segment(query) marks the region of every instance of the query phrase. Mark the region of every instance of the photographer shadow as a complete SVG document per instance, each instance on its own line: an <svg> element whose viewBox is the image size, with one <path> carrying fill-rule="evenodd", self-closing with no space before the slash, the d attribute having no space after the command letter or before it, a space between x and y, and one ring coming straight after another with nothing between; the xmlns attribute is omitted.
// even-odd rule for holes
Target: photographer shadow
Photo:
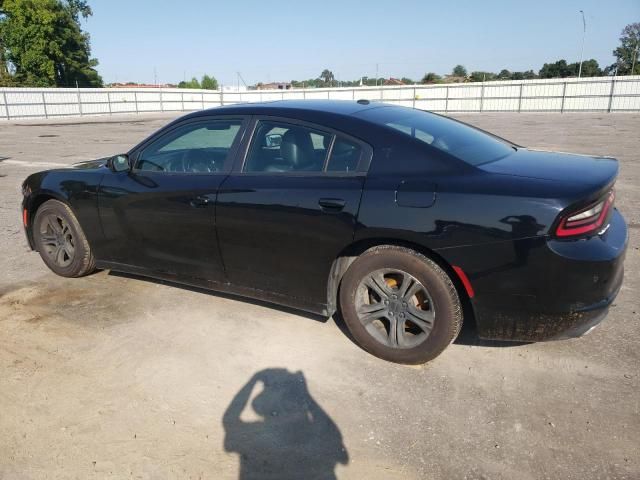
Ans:
<svg viewBox="0 0 640 480"><path fill-rule="evenodd" d="M240 480L259 479L335 479L335 467L338 463L346 465L349 460L339 429L327 414L310 395L302 372L291 373L285 369L273 369L258 371L234 397L223 417L223 426L225 430L224 447L226 451L238 453L240 457Z"/></svg>

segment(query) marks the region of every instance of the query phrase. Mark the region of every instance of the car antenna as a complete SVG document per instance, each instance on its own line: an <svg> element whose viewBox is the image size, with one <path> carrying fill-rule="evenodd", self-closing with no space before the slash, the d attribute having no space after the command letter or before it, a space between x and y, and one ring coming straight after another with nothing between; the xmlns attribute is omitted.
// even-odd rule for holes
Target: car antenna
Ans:
<svg viewBox="0 0 640 480"><path fill-rule="evenodd" d="M370 103L370 101L366 99L361 99L357 100L357 103L363 105L369 105Z"/></svg>

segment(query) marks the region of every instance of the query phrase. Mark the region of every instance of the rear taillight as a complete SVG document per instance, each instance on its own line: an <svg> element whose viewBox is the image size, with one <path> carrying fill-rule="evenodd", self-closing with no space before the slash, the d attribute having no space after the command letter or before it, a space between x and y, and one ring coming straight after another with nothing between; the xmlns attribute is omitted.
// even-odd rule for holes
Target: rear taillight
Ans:
<svg viewBox="0 0 640 480"><path fill-rule="evenodd" d="M596 202L579 210L566 213L561 216L555 233L559 237L563 238L583 235L591 233L600 229L608 218L615 198L614 190L612 190Z"/></svg>

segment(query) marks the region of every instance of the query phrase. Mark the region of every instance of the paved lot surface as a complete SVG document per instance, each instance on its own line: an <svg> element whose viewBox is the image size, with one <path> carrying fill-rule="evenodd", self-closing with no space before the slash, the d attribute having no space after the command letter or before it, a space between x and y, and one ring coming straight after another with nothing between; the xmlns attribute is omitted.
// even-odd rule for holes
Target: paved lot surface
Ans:
<svg viewBox="0 0 640 480"><path fill-rule="evenodd" d="M640 479L639 441L640 437L639 351L640 273L640 114L474 114L459 117L526 146L617 156L621 162L617 204L631 225L625 284L607 320L589 336L568 341L510 346L481 343L468 331L437 360L422 367L397 366L371 357L352 344L334 323L228 297L101 272L81 280L56 278L24 243L19 214L19 185L25 176L50 164L62 164L122 152L167 121L170 116L94 118L91 123L0 122L0 437L0 478L250 478L257 471L268 472L268 462L290 466L293 478L326 478L334 471L339 478L520 479Z"/></svg>

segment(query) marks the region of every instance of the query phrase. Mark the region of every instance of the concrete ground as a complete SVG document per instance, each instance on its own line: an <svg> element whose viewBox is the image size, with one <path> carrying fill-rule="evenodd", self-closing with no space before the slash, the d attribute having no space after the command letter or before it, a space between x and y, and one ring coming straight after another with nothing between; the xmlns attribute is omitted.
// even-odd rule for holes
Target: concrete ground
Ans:
<svg viewBox="0 0 640 480"><path fill-rule="evenodd" d="M394 365L370 356L351 343L334 323L240 299L102 272L82 279L62 279L48 272L38 255L27 250L19 220L20 183L28 174L47 167L122 152L165 123L170 116L96 118L79 120L0 123L0 434L0 478L269 478L270 464L289 469L291 478L338 478L521 479L640 479L639 339L640 285L640 114L488 114L459 115L463 119L526 146L616 156L621 162L617 203L630 225L625 284L607 320L586 338L528 345L483 344L468 332L432 363L417 367Z"/></svg>

